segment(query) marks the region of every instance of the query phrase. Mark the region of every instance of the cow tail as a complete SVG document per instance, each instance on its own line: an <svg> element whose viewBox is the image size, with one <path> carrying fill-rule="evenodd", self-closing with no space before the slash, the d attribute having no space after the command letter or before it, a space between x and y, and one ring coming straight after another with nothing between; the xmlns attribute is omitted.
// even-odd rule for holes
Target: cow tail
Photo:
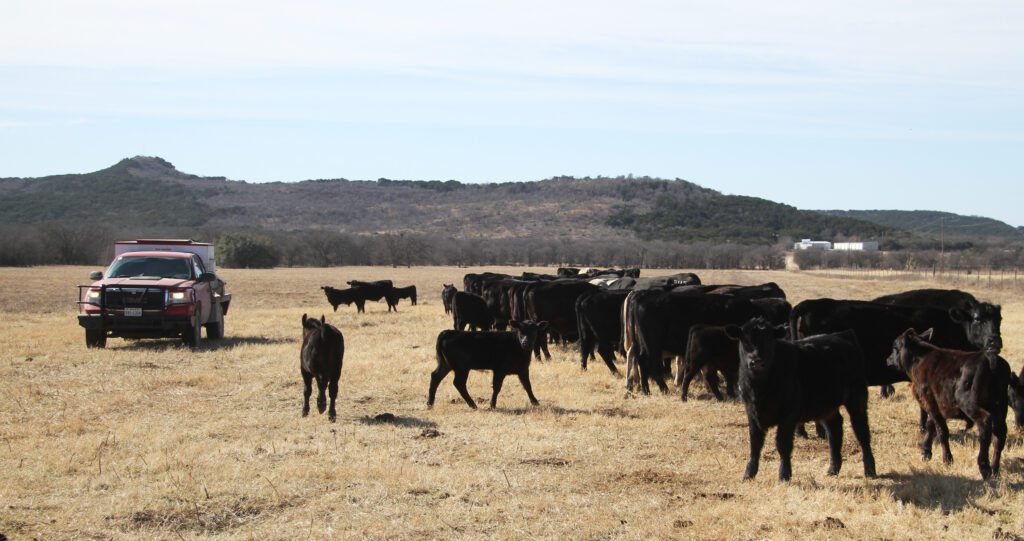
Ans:
<svg viewBox="0 0 1024 541"><path fill-rule="evenodd" d="M579 347L583 359L587 358L593 351L593 336L585 319L582 307L583 302L591 295L583 294L578 297L575 303L576 319L579 338Z"/></svg>

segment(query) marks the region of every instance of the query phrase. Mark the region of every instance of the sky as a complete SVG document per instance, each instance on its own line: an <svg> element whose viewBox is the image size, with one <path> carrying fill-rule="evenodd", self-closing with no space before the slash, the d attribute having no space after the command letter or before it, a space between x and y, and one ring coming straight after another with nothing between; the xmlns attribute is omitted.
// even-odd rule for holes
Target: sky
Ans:
<svg viewBox="0 0 1024 541"><path fill-rule="evenodd" d="M259 182L331 178L454 179L466 182L537 180L554 176L641 175L685 179L725 193L758 196L808 209L929 209L992 217L1020 226L1024 216L1024 1L647 1L352 1L4 0L0 8L0 178L95 171L134 155L161 156L185 172Z"/></svg>

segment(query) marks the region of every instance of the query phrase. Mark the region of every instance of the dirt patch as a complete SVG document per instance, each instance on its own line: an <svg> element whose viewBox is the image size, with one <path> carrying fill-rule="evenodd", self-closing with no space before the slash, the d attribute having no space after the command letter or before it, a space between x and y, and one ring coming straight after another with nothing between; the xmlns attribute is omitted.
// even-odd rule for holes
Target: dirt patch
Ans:
<svg viewBox="0 0 1024 541"><path fill-rule="evenodd" d="M680 477L671 472L667 472L650 469L644 469L625 474L620 475L619 480L631 480L642 483L649 484L667 484L677 482Z"/></svg>
<svg viewBox="0 0 1024 541"><path fill-rule="evenodd" d="M122 523L123 529L132 530L149 529L168 530L177 532L186 531L201 533L214 533L226 531L260 519L271 512L287 507L289 503L272 503L245 497L226 503L216 503L208 501L198 502L190 502L182 501L169 507L135 511L123 517L108 517L108 520Z"/></svg>
<svg viewBox="0 0 1024 541"><path fill-rule="evenodd" d="M840 519L833 517L826 517L825 519L813 522L811 525L817 529L833 530L844 529L847 527Z"/></svg>
<svg viewBox="0 0 1024 541"><path fill-rule="evenodd" d="M545 457L547 458L524 459L520 461L520 464L529 465L554 466L558 467L567 466L571 464L569 460L557 457Z"/></svg>
<svg viewBox="0 0 1024 541"><path fill-rule="evenodd" d="M724 492L708 493L702 492L698 492L694 494L694 498L701 499L714 499L722 501L726 501L734 499L738 496L734 493Z"/></svg>

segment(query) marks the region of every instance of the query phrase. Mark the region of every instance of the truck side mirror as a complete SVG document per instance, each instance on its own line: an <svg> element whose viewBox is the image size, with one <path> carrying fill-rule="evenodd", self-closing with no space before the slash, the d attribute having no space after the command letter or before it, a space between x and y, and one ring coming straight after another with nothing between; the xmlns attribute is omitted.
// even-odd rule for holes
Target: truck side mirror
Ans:
<svg viewBox="0 0 1024 541"><path fill-rule="evenodd" d="M198 278L198 282L213 282L216 278L216 274L208 272L203 272L205 273L200 274Z"/></svg>
<svg viewBox="0 0 1024 541"><path fill-rule="evenodd" d="M94 281L103 279L103 275L102 271L94 271L89 274L89 279Z"/></svg>

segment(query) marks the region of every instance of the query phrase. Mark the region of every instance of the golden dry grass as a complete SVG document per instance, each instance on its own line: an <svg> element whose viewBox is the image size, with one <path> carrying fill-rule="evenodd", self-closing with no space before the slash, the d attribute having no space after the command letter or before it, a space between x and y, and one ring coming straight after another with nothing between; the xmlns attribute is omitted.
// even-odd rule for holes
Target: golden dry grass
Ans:
<svg viewBox="0 0 1024 541"><path fill-rule="evenodd" d="M343 268L224 271L236 301L227 320L227 340L193 352L172 341L111 341L106 350L87 350L74 316L74 288L92 268L0 269L0 531L11 538L70 539L340 539L523 538L590 539L696 538L701 539L790 539L796 537L858 539L1013 538L1024 535L1024 450L1020 433L1012 429L1000 479L982 483L974 461L976 438L954 425L954 466L921 462L917 452L916 407L903 384L893 400L871 399L871 426L880 479L864 480L857 446L847 427L844 468L838 477L826 477L827 445L819 440L797 441L793 483L779 484L773 443L766 445L761 475L753 483L740 480L748 446L742 404L713 402L699 384L691 402L682 404L677 395L625 398L623 384L598 363L581 373L573 350L556 348L554 361L534 364L532 380L542 407L531 409L516 379L508 379L495 411L468 409L446 378L433 411L424 407L436 333L450 325L438 301L441 282L459 281L466 268ZM336 425L317 415L301 419L298 360L301 313L326 316L344 332L347 346ZM818 296L861 298L936 284L921 280L878 280L783 272L701 272L706 282L779 282L795 301ZM318 286L385 277L419 286L421 303L389 315L381 302L357 317L352 306L332 314ZM1005 354L1017 371L1024 351L1024 311L1019 288L970 285L981 297L1003 303ZM491 378L476 373L470 377L470 392L486 405ZM397 415L397 423L375 423L372 417L385 411Z"/></svg>

